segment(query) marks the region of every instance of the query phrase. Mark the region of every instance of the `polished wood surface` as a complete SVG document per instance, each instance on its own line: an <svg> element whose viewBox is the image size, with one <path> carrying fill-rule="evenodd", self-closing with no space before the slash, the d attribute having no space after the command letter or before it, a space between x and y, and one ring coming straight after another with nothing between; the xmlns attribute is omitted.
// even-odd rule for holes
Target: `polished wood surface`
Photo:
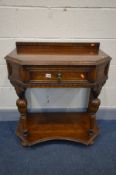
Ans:
<svg viewBox="0 0 116 175"><path fill-rule="evenodd" d="M88 54L77 54L79 53L74 54L64 53L66 54L61 54L57 52L55 53L53 52L52 54L51 52L47 54L43 52L43 55L41 52L37 54L22 53L19 54L16 50L16 49L12 51L6 58L10 61L10 60L17 64L24 65L64 65L68 66L73 65L81 65L83 60L83 65L94 65L92 66L98 65L102 63L104 63L105 60L109 60L109 56L104 53L105 52L99 51L97 55L92 53Z"/></svg>
<svg viewBox="0 0 116 175"><path fill-rule="evenodd" d="M48 54L46 55L51 54L61 54L65 55L66 54L70 55L69 54L73 55L82 54L80 55L85 54L93 54L93 55L98 53L99 49L99 47L100 43L47 43L47 42L45 43L41 42L43 43L33 42L17 42L16 45L16 50L18 54Z"/></svg>
<svg viewBox="0 0 116 175"><path fill-rule="evenodd" d="M94 134L91 135L91 132L89 132L90 124L90 118L91 116L87 113L71 113L73 112L65 113L60 113L62 112L57 113L51 112L53 113L36 113L28 114L27 122L29 134L28 135L26 138L22 135L22 123L20 120L18 126L16 133L22 140L22 144L25 146L30 146L34 144L49 140L69 140L79 142L88 145L93 143L93 139L99 134L99 129L96 125L94 128Z"/></svg>
<svg viewBox="0 0 116 175"><path fill-rule="evenodd" d="M96 112L98 111L100 104L100 100L98 97L101 91L102 87L105 83L108 77L108 72L111 59L108 55L99 49L100 43L47 43L17 42L15 50L5 57L7 63L8 73L8 77L11 83L14 87L19 98L16 103L20 114L20 118L16 133L21 138L22 145L26 146L30 146L36 143L43 141L55 139L63 139L75 141L86 144L87 145L92 144L95 137L99 134L99 130L96 123ZM89 101L86 113L32 113L30 114L27 109L27 102L25 94L27 88L40 88L44 88L48 87L61 88L67 87L82 88L90 88L90 94Z"/></svg>

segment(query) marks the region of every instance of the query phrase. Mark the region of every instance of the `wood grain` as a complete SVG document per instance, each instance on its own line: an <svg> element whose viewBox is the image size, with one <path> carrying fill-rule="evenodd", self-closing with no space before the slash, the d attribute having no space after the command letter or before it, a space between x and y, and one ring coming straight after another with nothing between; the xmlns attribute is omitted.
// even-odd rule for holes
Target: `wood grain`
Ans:
<svg viewBox="0 0 116 175"><path fill-rule="evenodd" d="M82 55L82 53L85 54L93 54L93 55L98 53L99 49L99 47L100 43L93 43L95 42L91 43L53 43L47 42L49 43L45 42L46 43L42 42L41 43L35 42L16 42L16 47L18 55L19 54L59 54L57 55L62 54L64 55L65 53L66 55L71 54L71 55L80 54Z"/></svg>
<svg viewBox="0 0 116 175"><path fill-rule="evenodd" d="M17 102L18 109L20 113L20 119L17 130L17 136L19 136L24 146L30 146L39 142L48 140L59 139L63 139L75 141L88 145L93 143L94 138L99 134L99 130L96 124L96 112L98 111L100 104L100 100L98 97L101 91L102 87L105 83L108 77L109 65L111 60L110 56L99 50L99 43L29 43L21 42L16 44L16 49L10 54L6 58L8 73L8 77L11 83L15 88L17 94L19 98ZM86 113L46 113L32 114L28 113L27 108L27 102L25 98L25 92L27 88L35 88L46 87L54 87L58 88L65 87L82 87L86 88L87 87L91 88L89 101L87 111Z"/></svg>
<svg viewBox="0 0 116 175"><path fill-rule="evenodd" d="M17 42L16 45L16 49L7 56L6 59L10 61L11 60L15 63L17 63L23 65L81 65L81 64L83 60L83 65L95 65L100 64L104 62L104 59L108 61L109 59L110 61L110 57L102 51L99 50L99 43L37 43L21 42Z"/></svg>
<svg viewBox="0 0 116 175"><path fill-rule="evenodd" d="M90 115L89 115L86 113L41 113L36 113L30 114L32 113L28 114L27 122L29 134L26 138L22 135L22 131L21 127L22 125L22 121L20 120L16 133L21 138L23 146L30 146L35 144L36 143L42 142L44 141L57 139L58 140L70 140L82 143L88 145L92 143L92 142L99 133L99 128L98 130L97 124L94 129L95 133L94 135L89 135L89 131L90 125L89 120L90 122Z"/></svg>

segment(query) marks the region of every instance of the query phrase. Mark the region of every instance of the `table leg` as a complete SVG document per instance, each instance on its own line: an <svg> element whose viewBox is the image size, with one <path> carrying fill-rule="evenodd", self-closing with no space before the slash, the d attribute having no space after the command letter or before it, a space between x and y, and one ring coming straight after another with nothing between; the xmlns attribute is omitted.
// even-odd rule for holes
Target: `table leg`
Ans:
<svg viewBox="0 0 116 175"><path fill-rule="evenodd" d="M18 108L19 114L20 112L21 127L22 133L25 138L28 134L27 123L27 102L25 98L25 93L26 89L18 88L20 87L15 87L16 92L19 98L16 102Z"/></svg>
<svg viewBox="0 0 116 175"><path fill-rule="evenodd" d="M90 126L89 133L90 135L94 134L94 130L96 127L96 112L98 111L100 104L100 99L98 97L100 93L102 86L97 86L93 88L92 89L91 87L89 100L87 112L89 113L91 117L90 120Z"/></svg>

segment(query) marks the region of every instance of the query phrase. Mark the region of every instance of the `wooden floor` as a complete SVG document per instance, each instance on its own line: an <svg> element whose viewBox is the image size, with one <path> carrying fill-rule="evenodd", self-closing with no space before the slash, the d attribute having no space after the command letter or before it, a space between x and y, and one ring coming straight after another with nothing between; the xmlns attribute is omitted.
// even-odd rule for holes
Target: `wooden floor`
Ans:
<svg viewBox="0 0 116 175"><path fill-rule="evenodd" d="M99 129L96 127L94 130L94 134L92 135L89 134L90 122L90 115L89 115L86 113L63 113L59 112L61 113L29 113L28 115L27 122L29 133L30 134L26 137L23 136L21 132L21 121L19 121L19 124L16 132L17 136L19 136L22 141L22 145L26 146L30 146L37 143L44 141L57 139L57 140L61 139L65 140L69 140L79 142L88 145L93 143L93 139L98 135Z"/></svg>

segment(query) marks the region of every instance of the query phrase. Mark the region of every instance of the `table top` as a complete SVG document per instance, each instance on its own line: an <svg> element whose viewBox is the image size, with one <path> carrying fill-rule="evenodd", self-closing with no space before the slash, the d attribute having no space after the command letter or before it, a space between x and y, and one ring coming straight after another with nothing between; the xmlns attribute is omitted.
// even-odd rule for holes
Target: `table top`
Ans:
<svg viewBox="0 0 116 175"><path fill-rule="evenodd" d="M17 42L16 45L16 49L13 50L10 54L5 57L5 59L21 65L97 65L105 62L106 61L111 59L110 56L105 53L99 49L100 43L50 43L24 42Z"/></svg>

